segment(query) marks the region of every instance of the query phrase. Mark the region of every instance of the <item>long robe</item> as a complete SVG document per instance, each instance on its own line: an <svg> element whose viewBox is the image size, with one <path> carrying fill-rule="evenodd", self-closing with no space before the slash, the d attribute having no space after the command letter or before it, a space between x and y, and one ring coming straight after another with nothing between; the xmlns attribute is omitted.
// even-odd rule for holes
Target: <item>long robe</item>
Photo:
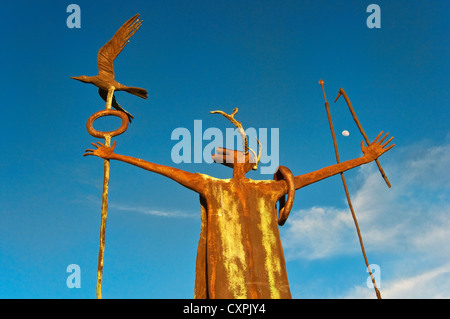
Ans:
<svg viewBox="0 0 450 319"><path fill-rule="evenodd" d="M200 196L201 210L201 230L196 263L195 293L194 298L228 299L245 298L291 298L282 246L278 229L276 203L278 199L272 189L273 181L258 181L247 179L239 181L232 179L218 179L202 174L206 189L204 196Z"/></svg>

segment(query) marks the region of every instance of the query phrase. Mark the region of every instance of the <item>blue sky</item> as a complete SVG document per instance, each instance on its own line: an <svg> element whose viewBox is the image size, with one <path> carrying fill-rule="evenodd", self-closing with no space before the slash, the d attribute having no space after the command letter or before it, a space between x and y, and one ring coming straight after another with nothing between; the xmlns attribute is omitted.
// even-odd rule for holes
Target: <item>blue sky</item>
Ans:
<svg viewBox="0 0 450 319"><path fill-rule="evenodd" d="M170 154L176 142L170 139L173 130L182 127L193 130L194 120L202 120L203 128L216 127L225 130L229 125L225 119L208 113L218 108L228 113L239 106L238 118L247 128L279 128L279 161L298 175L336 163L319 80L324 79L328 100L332 103L340 87L345 89L370 140L382 130L393 135L397 146L379 159L393 186L388 190L373 162L346 174L370 263L379 265L381 272L381 292L384 298L450 298L450 252L447 243L450 236L449 170L450 158L449 110L449 22L444 13L450 9L448 1L314 1L44 1L16 1L3 4L0 21L2 46L0 54L3 115L0 119L2 159L0 166L0 298L95 298L103 164L99 158L81 156L95 139L87 133L85 125L90 115L105 107L95 88L68 78L77 75L95 75L97 51L128 18L139 12L145 22L115 62L116 77L122 83L149 89L148 101L120 92L115 97L136 118L125 133L117 138L116 152L221 178L230 178L231 169L215 164L173 164ZM114 161L111 166L103 289L103 298L193 298L195 261L200 230L199 201L197 195L166 178ZM293 298L375 298L375 293L366 286L367 273L339 176L297 191L293 212L281 232ZM362 139L342 99L330 105L342 160L362 156L359 144ZM81 7L81 29L68 29L66 7L73 2ZM373 2L381 7L381 29L368 29L366 7ZM81 288L68 289L66 267L75 263L81 268ZM247 175L255 179L272 179L259 171ZM351 133L347 138L339 134L344 128Z"/></svg>

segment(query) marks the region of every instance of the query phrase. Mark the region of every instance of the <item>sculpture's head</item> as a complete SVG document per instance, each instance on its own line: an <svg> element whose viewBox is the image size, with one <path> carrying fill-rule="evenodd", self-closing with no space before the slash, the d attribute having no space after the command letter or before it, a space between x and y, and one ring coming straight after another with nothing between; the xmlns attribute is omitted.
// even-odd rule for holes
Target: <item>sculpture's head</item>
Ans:
<svg viewBox="0 0 450 319"><path fill-rule="evenodd" d="M215 154L211 156L215 163L219 163L226 166L236 169L242 170L244 174L248 172L253 169L257 170L257 164L255 159L248 151L246 155L244 151L230 150L220 147L216 147Z"/></svg>
<svg viewBox="0 0 450 319"><path fill-rule="evenodd" d="M234 108L232 115L229 115L221 111L212 111L209 113L216 113L221 114L228 119L235 125L239 132L242 138L244 151L230 150L225 148L219 147L216 148L216 153L212 157L215 163L219 163L232 168L236 172L243 173L244 175L251 170L256 170L258 166L260 160L262 149L261 145L258 139L257 139L259 146L259 152L257 157L256 154L248 145L247 137L241 123L234 119L234 115L238 112L238 108ZM253 155L251 155L249 151L251 151Z"/></svg>
<svg viewBox="0 0 450 319"><path fill-rule="evenodd" d="M90 82L90 77L83 75L82 76L74 77L70 77L73 79L80 81L84 83L90 83L91 81Z"/></svg>

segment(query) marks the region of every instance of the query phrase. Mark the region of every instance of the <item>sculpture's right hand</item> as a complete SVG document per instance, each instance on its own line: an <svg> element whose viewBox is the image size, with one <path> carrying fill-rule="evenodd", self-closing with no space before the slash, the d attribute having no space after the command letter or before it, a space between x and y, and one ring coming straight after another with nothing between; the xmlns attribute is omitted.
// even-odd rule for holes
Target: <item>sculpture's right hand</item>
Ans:
<svg viewBox="0 0 450 319"><path fill-rule="evenodd" d="M84 154L82 155L85 156L94 155L104 159L111 159L113 152L114 154L114 149L116 145L116 141L114 141L112 146L110 147L106 146L100 142L92 143L91 144L97 148L95 149L86 149Z"/></svg>

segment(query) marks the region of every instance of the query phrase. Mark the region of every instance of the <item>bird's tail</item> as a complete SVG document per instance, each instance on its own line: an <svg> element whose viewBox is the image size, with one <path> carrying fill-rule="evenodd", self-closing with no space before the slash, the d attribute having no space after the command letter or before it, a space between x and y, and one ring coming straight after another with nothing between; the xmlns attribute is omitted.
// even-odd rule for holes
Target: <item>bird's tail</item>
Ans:
<svg viewBox="0 0 450 319"><path fill-rule="evenodd" d="M121 107L117 102L114 95L113 94L112 102L111 106L118 110L123 112L126 113L129 119L130 124L134 118L130 113ZM104 101L108 101L107 100L108 91L99 88L99 94Z"/></svg>
<svg viewBox="0 0 450 319"><path fill-rule="evenodd" d="M140 97L144 99L147 99L148 97L148 93L146 89L135 87L128 87L123 90L129 93Z"/></svg>
<svg viewBox="0 0 450 319"><path fill-rule="evenodd" d="M134 119L133 115L131 114L118 104L114 97L113 96L112 107L113 107L118 110L123 112L128 116L129 122L130 124L132 121L132 119Z"/></svg>
<svg viewBox="0 0 450 319"><path fill-rule="evenodd" d="M112 106L118 110L123 112L128 116L129 122L130 124L132 121L133 118L134 120L134 116L124 109L119 105L115 106Z"/></svg>

